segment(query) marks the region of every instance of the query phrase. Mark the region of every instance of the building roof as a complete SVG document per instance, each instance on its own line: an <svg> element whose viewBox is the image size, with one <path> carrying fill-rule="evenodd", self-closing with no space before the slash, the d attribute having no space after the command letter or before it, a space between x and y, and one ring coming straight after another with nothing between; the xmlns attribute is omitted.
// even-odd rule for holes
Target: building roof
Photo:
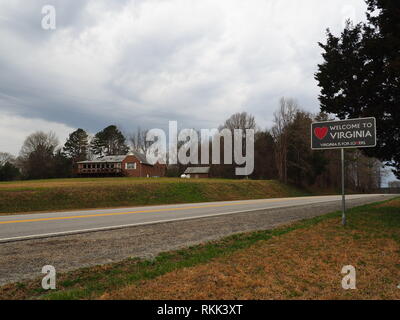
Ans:
<svg viewBox="0 0 400 320"><path fill-rule="evenodd" d="M83 161L77 162L80 163L96 163L117 162L122 162L126 157L126 155L116 155L112 156L105 156L97 158L92 160Z"/></svg>
<svg viewBox="0 0 400 320"><path fill-rule="evenodd" d="M91 160L76 162L79 163L83 163L81 164L90 163L121 163L127 156L132 155L136 157L140 162L146 165L151 165L147 160L145 155L136 151L132 151L126 155L121 155L105 156L101 157Z"/></svg>
<svg viewBox="0 0 400 320"><path fill-rule="evenodd" d="M130 153L136 157L141 163L148 165L152 165L152 164L148 162L145 154L135 151L131 151Z"/></svg>
<svg viewBox="0 0 400 320"><path fill-rule="evenodd" d="M210 167L189 167L185 170L184 174L208 174L210 170Z"/></svg>

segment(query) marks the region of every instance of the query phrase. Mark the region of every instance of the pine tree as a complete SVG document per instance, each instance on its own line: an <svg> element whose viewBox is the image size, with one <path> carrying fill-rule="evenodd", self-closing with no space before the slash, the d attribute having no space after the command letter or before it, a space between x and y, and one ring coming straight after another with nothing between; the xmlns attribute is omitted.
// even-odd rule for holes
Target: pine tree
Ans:
<svg viewBox="0 0 400 320"><path fill-rule="evenodd" d="M111 125L99 132L95 135L91 142L91 149L94 154L101 156L118 155L123 155L125 154L130 150L126 144L126 140L124 136L121 132L115 125Z"/></svg>
<svg viewBox="0 0 400 320"><path fill-rule="evenodd" d="M63 151L66 156L74 162L87 160L88 152L89 148L88 135L85 130L81 129L77 129L77 130L71 133L63 148Z"/></svg>
<svg viewBox="0 0 400 320"><path fill-rule="evenodd" d="M315 76L321 88L320 100L321 106L321 111L334 114L341 119L374 116L377 120L377 132L378 144L377 148L362 149L367 155L376 157L396 167L395 173L400 179L400 112L399 108L400 100L400 0L367 0L367 22L354 25L349 21L345 29L339 37L335 36L328 30L326 44L322 44L324 62L318 66L319 69Z"/></svg>

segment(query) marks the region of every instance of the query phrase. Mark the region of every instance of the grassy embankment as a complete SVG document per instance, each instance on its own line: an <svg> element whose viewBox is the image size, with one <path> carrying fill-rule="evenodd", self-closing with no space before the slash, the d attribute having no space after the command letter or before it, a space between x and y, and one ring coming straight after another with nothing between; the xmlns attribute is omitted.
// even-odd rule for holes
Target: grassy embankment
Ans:
<svg viewBox="0 0 400 320"><path fill-rule="evenodd" d="M400 246L400 198L355 208L349 210L349 225L345 227L340 226L340 213L338 212L288 225L272 230L236 235L212 242L173 252L163 253L150 262L131 258L119 263L82 269L57 275L57 291L45 292L40 288L41 279L8 285L0 287L0 298L7 299L205 299L400 299ZM353 265L357 271L357 290L346 290L341 289L342 268L346 265Z"/></svg>
<svg viewBox="0 0 400 320"><path fill-rule="evenodd" d="M276 181L228 180L221 179L189 180L170 178L150 179L142 178L84 178L82 179L64 179L6 182L0 183L0 214L10 214L24 212L97 208L118 207L144 205L186 203L233 200L239 200L297 196L306 195L305 193L292 187L286 186Z"/></svg>

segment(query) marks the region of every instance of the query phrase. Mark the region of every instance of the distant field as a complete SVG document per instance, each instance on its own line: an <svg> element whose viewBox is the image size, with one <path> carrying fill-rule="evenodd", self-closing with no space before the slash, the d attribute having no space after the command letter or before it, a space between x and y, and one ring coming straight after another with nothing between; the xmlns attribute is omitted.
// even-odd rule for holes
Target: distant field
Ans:
<svg viewBox="0 0 400 320"><path fill-rule="evenodd" d="M0 182L0 213L9 214L28 212L93 208L122 207L127 206L199 202L254 199L297 196L306 195L305 193L295 188L287 186L275 181L232 180L220 179L208 179L190 180L175 178L160 178L156 179L140 178L82 178L78 179L59 179L5 182Z"/></svg>
<svg viewBox="0 0 400 320"><path fill-rule="evenodd" d="M0 190L23 190L35 188L64 187L91 186L108 185L108 186L115 185L147 184L154 183L165 183L188 182L211 182L216 183L221 182L234 181L239 183L247 180L244 180L213 179L201 180L183 180L179 178L140 178L118 177L113 177L109 178L79 178L57 179L33 180L6 182L0 182Z"/></svg>

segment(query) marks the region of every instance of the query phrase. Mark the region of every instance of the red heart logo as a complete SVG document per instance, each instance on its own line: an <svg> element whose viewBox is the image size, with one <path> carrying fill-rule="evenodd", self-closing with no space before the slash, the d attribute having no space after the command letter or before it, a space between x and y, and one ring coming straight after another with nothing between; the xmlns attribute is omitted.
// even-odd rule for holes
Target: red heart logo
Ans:
<svg viewBox="0 0 400 320"><path fill-rule="evenodd" d="M325 138L328 133L328 127L324 127L320 128L318 127L314 129L314 133L317 138L321 140Z"/></svg>

